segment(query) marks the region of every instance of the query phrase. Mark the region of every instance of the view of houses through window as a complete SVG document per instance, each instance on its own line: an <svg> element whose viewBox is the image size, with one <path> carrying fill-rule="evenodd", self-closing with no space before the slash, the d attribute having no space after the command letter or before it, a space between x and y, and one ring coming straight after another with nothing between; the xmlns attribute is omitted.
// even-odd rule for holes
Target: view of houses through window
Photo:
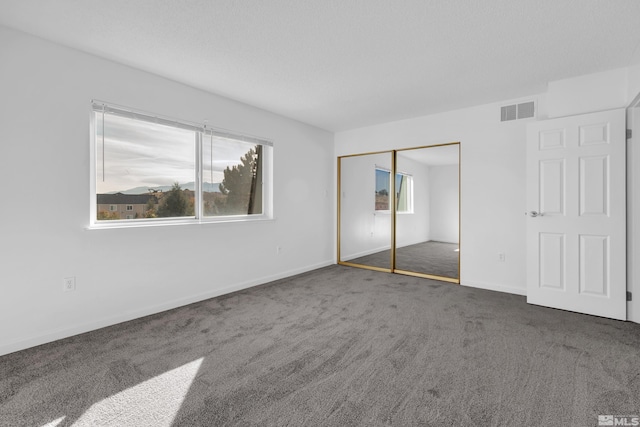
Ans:
<svg viewBox="0 0 640 427"><path fill-rule="evenodd" d="M264 149L271 147L258 141L254 141L219 133L195 126L177 123L94 104L95 175L96 221L129 220L152 220L156 218L197 218L258 215L264 213L263 192Z"/></svg>

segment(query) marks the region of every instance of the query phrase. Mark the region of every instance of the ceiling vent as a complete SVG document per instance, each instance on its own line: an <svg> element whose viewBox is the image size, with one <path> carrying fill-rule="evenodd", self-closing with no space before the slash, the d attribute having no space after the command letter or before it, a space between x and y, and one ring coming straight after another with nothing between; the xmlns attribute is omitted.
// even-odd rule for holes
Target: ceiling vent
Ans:
<svg viewBox="0 0 640 427"><path fill-rule="evenodd" d="M535 117L535 102L533 101L523 103L510 105L501 107L501 122L521 119L530 118Z"/></svg>

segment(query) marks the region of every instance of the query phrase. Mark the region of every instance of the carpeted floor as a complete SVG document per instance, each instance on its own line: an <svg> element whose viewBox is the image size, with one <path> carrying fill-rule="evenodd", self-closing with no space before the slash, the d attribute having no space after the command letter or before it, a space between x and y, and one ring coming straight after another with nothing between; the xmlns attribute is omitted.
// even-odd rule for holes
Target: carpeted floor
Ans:
<svg viewBox="0 0 640 427"><path fill-rule="evenodd" d="M456 244L433 241L428 241L412 245L401 247L396 250L396 269L433 275L455 278L459 278L459 252L455 251L459 246ZM348 261L353 263L386 268L390 268L390 251L386 250Z"/></svg>
<svg viewBox="0 0 640 427"><path fill-rule="evenodd" d="M598 414L640 415L640 325L527 305L524 297L416 278L340 266L331 267L8 355L0 358L0 425L5 426L279 426L596 426Z"/></svg>

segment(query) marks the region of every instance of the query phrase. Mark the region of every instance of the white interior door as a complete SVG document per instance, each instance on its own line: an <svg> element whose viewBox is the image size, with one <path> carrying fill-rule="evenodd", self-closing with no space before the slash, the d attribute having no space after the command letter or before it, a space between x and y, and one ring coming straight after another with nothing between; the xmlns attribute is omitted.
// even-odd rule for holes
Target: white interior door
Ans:
<svg viewBox="0 0 640 427"><path fill-rule="evenodd" d="M530 124L527 129L527 297L528 303L617 319L626 320L626 247L625 158L625 110L621 109L542 121Z"/></svg>

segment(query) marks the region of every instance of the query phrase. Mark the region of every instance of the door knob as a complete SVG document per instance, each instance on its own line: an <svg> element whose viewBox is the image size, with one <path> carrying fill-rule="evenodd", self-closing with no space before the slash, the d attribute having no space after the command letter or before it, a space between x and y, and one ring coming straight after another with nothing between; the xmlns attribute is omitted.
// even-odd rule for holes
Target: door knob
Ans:
<svg viewBox="0 0 640 427"><path fill-rule="evenodd" d="M525 211L525 215L530 215L528 216L534 217L543 216L543 213L535 211L531 211L527 213Z"/></svg>

